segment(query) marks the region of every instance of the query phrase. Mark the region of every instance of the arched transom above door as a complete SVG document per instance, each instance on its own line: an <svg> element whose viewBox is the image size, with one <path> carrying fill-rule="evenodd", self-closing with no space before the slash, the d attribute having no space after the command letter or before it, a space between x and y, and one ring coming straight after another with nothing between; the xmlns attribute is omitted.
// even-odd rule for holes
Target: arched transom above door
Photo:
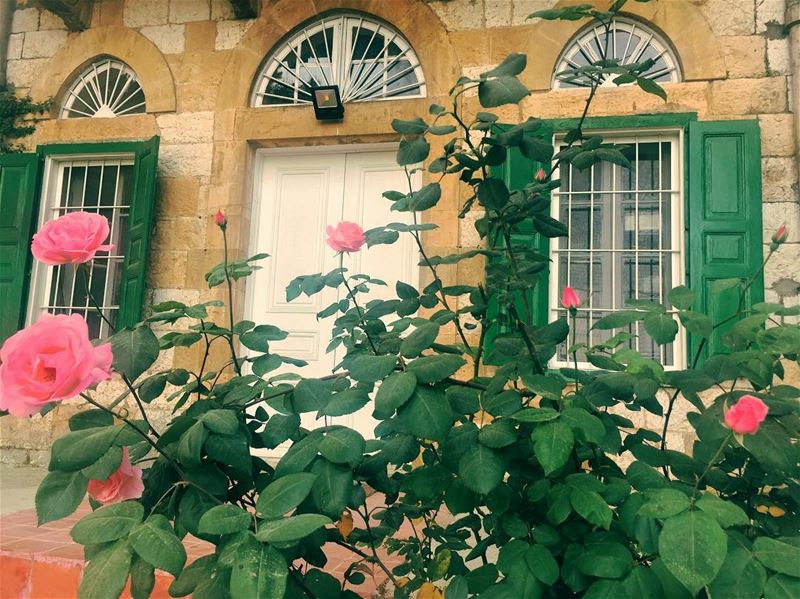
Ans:
<svg viewBox="0 0 800 599"><path fill-rule="evenodd" d="M425 79L416 53L404 36L389 24L371 15L355 12L339 12L317 16L294 29L269 52L256 78L251 98L251 106L311 104L313 87L338 85L343 103L400 98L422 97L426 95Z"/></svg>

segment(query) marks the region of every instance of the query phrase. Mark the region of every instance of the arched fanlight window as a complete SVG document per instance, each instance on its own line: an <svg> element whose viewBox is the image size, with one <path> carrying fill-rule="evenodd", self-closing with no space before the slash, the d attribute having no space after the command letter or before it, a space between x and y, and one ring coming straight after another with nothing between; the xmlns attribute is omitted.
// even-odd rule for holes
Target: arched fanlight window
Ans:
<svg viewBox="0 0 800 599"><path fill-rule="evenodd" d="M373 17L358 13L339 13L318 17L303 25L278 44L269 54L256 80L251 100L251 106L311 104L311 88L319 86L338 85L343 103L403 97L422 97L426 94L424 78L418 57L405 38L395 29Z"/></svg>
<svg viewBox="0 0 800 599"><path fill-rule="evenodd" d="M145 94L134 71L124 63L111 57L102 57L94 61L78 75L68 89L64 97L59 118L72 118L89 117L104 118L142 113L146 112Z"/></svg>
<svg viewBox="0 0 800 599"><path fill-rule="evenodd" d="M603 24L591 25L579 31L567 45L558 60L552 83L553 88L568 88L591 87L591 80L588 74L563 74L567 70L580 68L600 60L603 48L607 47L606 55L608 59L617 60L622 65L640 63L652 58L654 65L642 75L661 83L679 82L681 78L679 63L668 42L654 30L637 21L622 17L616 17L612 22L607 36ZM601 85L611 86L616 75L604 75Z"/></svg>

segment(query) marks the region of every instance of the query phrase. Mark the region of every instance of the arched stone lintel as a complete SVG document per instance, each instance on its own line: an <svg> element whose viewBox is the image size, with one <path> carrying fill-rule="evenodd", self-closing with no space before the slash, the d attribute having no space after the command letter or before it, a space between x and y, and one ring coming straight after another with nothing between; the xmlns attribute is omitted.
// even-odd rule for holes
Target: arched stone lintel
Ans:
<svg viewBox="0 0 800 599"><path fill-rule="evenodd" d="M49 60L31 88L31 96L39 101L52 96L56 99L54 111L60 106L60 100L75 76L95 57L106 55L119 59L129 65L137 75L145 94L147 113L174 112L176 107L175 88L172 74L163 55L151 41L136 31L122 27L101 27L87 30L72 38Z"/></svg>
<svg viewBox="0 0 800 599"><path fill-rule="evenodd" d="M720 79L727 76L725 64L719 49L719 43L702 12L692 3L686 0L671 0L667 1L642 3L628 2L622 14L637 18L661 31L675 50L682 69L683 81L694 81ZM537 91L550 89L552 77L558 58L566 45L579 29L585 26L588 21L552 21L538 20L530 26L528 54L529 63L523 79ZM586 0L600 9L607 9L608 0ZM558 7L574 4L574 0L560 0ZM496 36L499 32L491 32Z"/></svg>
<svg viewBox="0 0 800 599"><path fill-rule="evenodd" d="M425 77L428 98L444 95L460 73L460 68L446 29L431 8L419 0L395 0L388 2L381 0L277 0L264 8L256 21L248 30L236 48L232 51L229 65L220 83L217 99L217 110L248 108L253 84L265 57L279 40L294 27L318 14L334 9L355 10L374 15L386 21L396 28L409 42L419 58Z"/></svg>

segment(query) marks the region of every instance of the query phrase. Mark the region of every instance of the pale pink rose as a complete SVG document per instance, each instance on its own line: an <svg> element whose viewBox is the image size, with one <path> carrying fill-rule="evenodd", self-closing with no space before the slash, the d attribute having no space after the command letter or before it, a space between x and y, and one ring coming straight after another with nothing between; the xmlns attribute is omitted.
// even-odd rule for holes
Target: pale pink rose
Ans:
<svg viewBox="0 0 800 599"><path fill-rule="evenodd" d="M563 307L570 310L577 310L581 306L581 302L579 297L575 291L572 287L566 286L562 292L562 297L561 302Z"/></svg>
<svg viewBox="0 0 800 599"><path fill-rule="evenodd" d="M364 232L358 224L346 221L342 221L334 227L329 225L326 230L328 236L326 243L337 252L357 252L365 242Z"/></svg>
<svg viewBox="0 0 800 599"><path fill-rule="evenodd" d="M788 237L788 233L787 228L785 224L782 224L776 231L773 235L771 239L773 243L779 244L784 243Z"/></svg>
<svg viewBox="0 0 800 599"><path fill-rule="evenodd" d="M764 421L768 412L768 406L760 399L751 395L743 395L734 406L733 406L725 413L724 418L725 424L734 432L738 434L755 434L759 427L760 423Z"/></svg>
<svg viewBox="0 0 800 599"><path fill-rule="evenodd" d="M219 227L223 227L227 225L227 221L226 217L224 213L221 209L218 209L214 216L214 221Z"/></svg>
<svg viewBox="0 0 800 599"><path fill-rule="evenodd" d="M104 480L90 480L88 484L88 493L94 500L104 504L114 503L141 497L144 487L142 480L142 470L132 465L130 461L127 447L125 447L119 468L108 478Z"/></svg>
<svg viewBox="0 0 800 599"><path fill-rule="evenodd" d="M0 408L15 416L29 416L37 413L48 403L69 399L101 381L111 378L112 351L109 343L95 347L90 343L86 321L79 314L63 315L43 314L35 324L18 332L8 339L0 349Z"/></svg>
<svg viewBox="0 0 800 599"><path fill-rule="evenodd" d="M50 265L75 264L85 263L93 259L97 251L110 251L115 246L103 244L109 234L109 226L108 221L103 215L80 211L69 213L54 220L49 221L34 235L31 247L32 255L42 263Z"/></svg>

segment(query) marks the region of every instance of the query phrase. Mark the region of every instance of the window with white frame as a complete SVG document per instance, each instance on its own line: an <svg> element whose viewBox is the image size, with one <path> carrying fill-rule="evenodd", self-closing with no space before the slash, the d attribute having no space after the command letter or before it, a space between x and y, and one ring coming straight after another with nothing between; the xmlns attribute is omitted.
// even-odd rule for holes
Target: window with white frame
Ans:
<svg viewBox="0 0 800 599"><path fill-rule="evenodd" d="M101 57L93 62L80 73L76 77L65 93L60 112L60 118L79 118L83 117L104 118L145 113L146 109L145 94L135 72L125 63L110 57Z"/></svg>
<svg viewBox="0 0 800 599"><path fill-rule="evenodd" d="M134 165L134 156L81 157L53 157L47 160L39 221L39 229L45 221L57 218L70 212L85 211L99 214L107 218L110 228L109 243L114 245L114 250L97 254L95 258L86 266L67 265L52 267L36 262L33 271L29 304L29 321L34 321L43 311L58 314L80 313L87 321L92 338L108 336L116 323L120 305L120 287L124 258L123 253L127 243ZM95 305L101 307L105 320L96 312Z"/></svg>
<svg viewBox="0 0 800 599"><path fill-rule="evenodd" d="M576 319L577 342L593 345L607 341L613 334L622 335L623 347L630 347L670 368L679 368L684 360L681 337L665 347L655 344L639 321L616 331L593 330L592 326L601 318L614 311L632 308L625 303L631 300L664 302L670 289L683 283L683 204L682 131L638 131L634 134L618 133L602 133L603 139L626 146L623 152L631 163L631 169L604 161L584 170L563 164L557 173L562 185L552 193L552 215L569 227L569 237L551 240L552 265L549 298L551 319L569 316L559 303L561 289L569 285L576 290L583 302ZM556 365L568 365L572 360L562 345L554 359ZM585 363L586 355L579 352L578 360Z"/></svg>
<svg viewBox="0 0 800 599"><path fill-rule="evenodd" d="M574 88L589 87L593 84L591 74L568 72L600 61L604 53L608 60L616 61L621 65L630 65L652 60L654 64L641 75L660 83L670 83L682 81L679 62L666 39L650 27L636 20L624 17L616 17L610 24L608 29L602 24L590 25L579 31L567 45L557 61L552 84L553 88ZM614 80L618 75L607 74L601 76L600 85L616 87Z"/></svg>
<svg viewBox="0 0 800 599"><path fill-rule="evenodd" d="M395 29L375 18L361 13L339 13L320 17L302 26L270 52L256 80L251 101L252 106L279 105L310 105L312 101L312 88L327 85L339 85L342 102L414 97L425 97L425 83L419 59L407 40Z"/></svg>

